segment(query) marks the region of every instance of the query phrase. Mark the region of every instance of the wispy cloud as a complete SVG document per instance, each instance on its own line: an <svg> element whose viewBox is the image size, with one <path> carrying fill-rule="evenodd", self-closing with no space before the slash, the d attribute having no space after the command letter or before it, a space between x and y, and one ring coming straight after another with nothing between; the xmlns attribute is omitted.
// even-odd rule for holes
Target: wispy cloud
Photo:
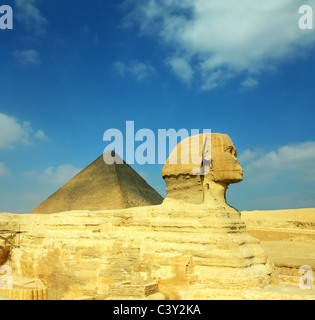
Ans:
<svg viewBox="0 0 315 320"><path fill-rule="evenodd" d="M11 175L11 171L7 168L5 164L0 162L0 178L3 177L9 176Z"/></svg>
<svg viewBox="0 0 315 320"><path fill-rule="evenodd" d="M277 150L262 154L262 153L256 151L246 150L239 158L241 163L244 163L244 176L247 182L258 184L270 184L281 181L281 177L285 176L289 180L301 182L315 182L315 169L314 165L315 161L315 142L312 141L299 144L283 146Z"/></svg>
<svg viewBox="0 0 315 320"><path fill-rule="evenodd" d="M238 156L238 159L241 164L246 163L249 161L253 160L258 157L259 153L260 152L249 150L251 149L248 149L243 152L243 153Z"/></svg>
<svg viewBox="0 0 315 320"><path fill-rule="evenodd" d="M255 87L259 85L259 81L253 78L249 78L245 79L241 84L241 87L246 88L251 88Z"/></svg>
<svg viewBox="0 0 315 320"><path fill-rule="evenodd" d="M244 88L253 88L258 85L258 76L263 72L273 70L289 57L295 56L315 42L315 38L313 34L301 31L298 27L298 10L300 3L295 0L266 0L253 4L253 0L200 0L196 1L188 0L141 0L137 1L126 1L125 6L134 6L125 19L125 26L138 26L140 34L157 38L169 51L164 59L170 63L175 74L188 83L192 77L205 90L216 88L223 85L233 77L240 76L244 78L240 85ZM308 4L315 7L315 0L309 0Z"/></svg>
<svg viewBox="0 0 315 320"><path fill-rule="evenodd" d="M125 76L129 75L135 78L139 81L145 80L146 79L150 76L155 74L156 72L155 68L148 62L134 61L127 63L120 61L116 61L114 65L114 67L120 76L124 77Z"/></svg>
<svg viewBox="0 0 315 320"><path fill-rule="evenodd" d="M33 171L25 172L24 175L29 178L34 177L40 181L49 184L54 184L60 186L66 183L67 182L82 170L70 164L65 164L67 165L61 165L57 167L52 167L54 166L49 167L45 170L43 172Z"/></svg>
<svg viewBox="0 0 315 320"><path fill-rule="evenodd" d="M41 130L34 131L30 122L26 121L21 121L15 118L16 117L9 116L3 113L0 113L0 149L9 149L14 147L19 144L25 145L33 143L37 139L42 140L46 140L48 139L45 133Z"/></svg>
<svg viewBox="0 0 315 320"><path fill-rule="evenodd" d="M48 22L46 18L42 14L36 5L40 1L36 0L15 0L16 12L16 18L22 23L23 23L28 30L33 33L34 36L41 36L46 33L46 29Z"/></svg>
<svg viewBox="0 0 315 320"><path fill-rule="evenodd" d="M190 84L193 78L193 70L191 66L185 58L175 56L170 58L166 60L167 62L171 67L174 73L185 82L188 84Z"/></svg>
<svg viewBox="0 0 315 320"><path fill-rule="evenodd" d="M40 54L36 50L30 49L28 50L18 50L13 53L13 55L21 65L35 65L40 63Z"/></svg>
<svg viewBox="0 0 315 320"><path fill-rule="evenodd" d="M46 135L43 130L38 130L35 135L35 139L36 138L42 141L48 141L49 139Z"/></svg>
<svg viewBox="0 0 315 320"><path fill-rule="evenodd" d="M240 163L244 170L244 181L236 185L230 185L229 191L227 195L228 202L240 210L270 210L283 209L308 208L315 207L315 170L314 166L315 160L315 141L310 141L302 143L286 145L267 152L257 149L252 150L248 149L241 153L238 157Z"/></svg>

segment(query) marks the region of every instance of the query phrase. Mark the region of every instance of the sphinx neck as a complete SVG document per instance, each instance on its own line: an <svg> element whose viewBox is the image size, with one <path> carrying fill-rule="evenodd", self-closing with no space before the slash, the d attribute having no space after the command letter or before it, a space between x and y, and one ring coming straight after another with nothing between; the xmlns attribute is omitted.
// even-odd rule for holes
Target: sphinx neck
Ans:
<svg viewBox="0 0 315 320"><path fill-rule="evenodd" d="M204 202L207 203L211 202L212 203L216 203L222 205L226 204L226 191L228 187L228 184L226 183L210 181L206 181L205 183L204 181Z"/></svg>

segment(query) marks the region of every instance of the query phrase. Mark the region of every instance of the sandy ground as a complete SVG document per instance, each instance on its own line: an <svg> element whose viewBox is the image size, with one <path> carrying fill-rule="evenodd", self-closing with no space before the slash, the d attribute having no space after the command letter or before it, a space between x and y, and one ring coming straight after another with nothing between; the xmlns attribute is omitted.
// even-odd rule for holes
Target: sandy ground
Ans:
<svg viewBox="0 0 315 320"><path fill-rule="evenodd" d="M310 208L308 209L295 209L287 210L253 211L241 211L242 218L245 222L249 222L248 225L252 225L256 224L261 226L272 227L276 227L282 225L285 227L291 226L292 227L296 227L300 229L306 229L315 230L315 208Z"/></svg>
<svg viewBox="0 0 315 320"><path fill-rule="evenodd" d="M308 209L284 210L242 212L242 218L245 222L248 228L250 233L261 241L261 245L270 259L276 266L282 280L286 283L297 284L301 275L299 272L300 267L304 265L310 266L313 271L313 279L315 279L315 208ZM313 288L315 283L313 280Z"/></svg>

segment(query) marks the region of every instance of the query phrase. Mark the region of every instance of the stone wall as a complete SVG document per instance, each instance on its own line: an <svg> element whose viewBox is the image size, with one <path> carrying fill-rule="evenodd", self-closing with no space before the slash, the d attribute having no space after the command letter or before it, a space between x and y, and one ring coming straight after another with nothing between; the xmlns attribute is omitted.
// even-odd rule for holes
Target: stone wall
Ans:
<svg viewBox="0 0 315 320"><path fill-rule="evenodd" d="M78 211L48 215L22 215L0 214L0 231L8 230L16 233L12 240L15 246L5 264L10 265L15 276L40 279L48 289L48 299L74 299L83 296L91 296L97 299L103 299L109 297L109 288L111 284L129 281L136 275L144 282L159 282L160 292L165 293L172 287L187 286L193 283L202 283L207 281L208 285L236 286L241 282L246 286L262 286L271 281L272 268L257 240L250 236L237 211L229 207L213 208L201 205L183 204L179 200L157 206L95 212Z"/></svg>

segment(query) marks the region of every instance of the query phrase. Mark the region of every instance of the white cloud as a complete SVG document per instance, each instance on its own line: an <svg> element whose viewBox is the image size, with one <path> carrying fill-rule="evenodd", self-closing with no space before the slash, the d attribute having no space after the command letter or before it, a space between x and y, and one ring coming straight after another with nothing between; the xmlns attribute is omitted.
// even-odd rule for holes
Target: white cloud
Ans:
<svg viewBox="0 0 315 320"><path fill-rule="evenodd" d="M284 174L292 180L306 182L315 182L315 169L314 165L315 161L315 142L307 142L299 144L291 145L281 147L277 150L258 156L258 153L247 150L239 157L241 161L248 161L244 169L244 176L246 181L259 184L262 183L273 183L279 181L279 177Z"/></svg>
<svg viewBox="0 0 315 320"><path fill-rule="evenodd" d="M0 177L4 177L12 175L11 174L10 170L7 168L5 164L0 162Z"/></svg>
<svg viewBox="0 0 315 320"><path fill-rule="evenodd" d="M36 138L43 141L47 141L48 139L48 138L45 133L41 130L38 130L35 135Z"/></svg>
<svg viewBox="0 0 315 320"><path fill-rule="evenodd" d="M31 130L29 122L24 122L20 123L17 119L6 115L0 112L0 149L10 148L13 145L19 142L23 144L28 144L30 141L30 136Z"/></svg>
<svg viewBox="0 0 315 320"><path fill-rule="evenodd" d="M25 65L32 65L39 64L40 62L39 53L35 50L32 49L28 50L18 50L13 53L13 56L17 59L20 64Z"/></svg>
<svg viewBox="0 0 315 320"><path fill-rule="evenodd" d="M155 69L149 64L147 64L140 62L135 62L130 68L130 73L135 76L138 81L139 79L139 81L144 79L150 75L155 73Z"/></svg>
<svg viewBox="0 0 315 320"><path fill-rule="evenodd" d="M172 68L175 74L185 82L189 84L190 84L193 77L193 72L192 68L188 62L184 59L179 57L175 57L168 59L167 62Z"/></svg>
<svg viewBox="0 0 315 320"><path fill-rule="evenodd" d="M66 164L68 165L61 165L57 167L52 167L54 166L49 167L41 173L35 170L34 171L26 172L23 174L27 177L35 177L41 181L45 183L60 185L60 186L64 184L74 177L77 174L82 170L70 164Z"/></svg>
<svg viewBox="0 0 315 320"><path fill-rule="evenodd" d="M15 0L16 11L16 16L19 21L24 24L26 28L34 33L34 35L39 36L44 35L46 31L47 21L45 17L41 14L40 10L36 7L36 2L37 4L38 0Z"/></svg>
<svg viewBox="0 0 315 320"><path fill-rule="evenodd" d="M39 176L38 171L34 170L33 171L29 171L24 173L25 176L27 177L31 177L38 176L38 174Z"/></svg>
<svg viewBox="0 0 315 320"><path fill-rule="evenodd" d="M44 140L45 134L42 130L38 130L36 134L35 134L30 122L24 121L22 122L15 118L7 115L3 113L0 113L0 150L14 147L17 144L31 144L34 139L35 138L39 139Z"/></svg>
<svg viewBox="0 0 315 320"><path fill-rule="evenodd" d="M165 61L181 61L182 68L173 66L173 71L182 78L189 78L190 74L183 76L179 71L189 65L200 84L201 88L207 90L223 85L231 78L239 75L244 76L243 86L252 87L258 84L257 76L264 71L274 69L277 65L293 55L306 48L315 41L314 33L304 32L298 28L299 15L298 10L303 1L289 0L266 0L262 1L244 0L140 0L126 2L134 5L134 9L126 18L125 25L130 25L136 21L140 28L140 32L145 35L151 35L159 38L163 44L168 46L172 51ZM309 0L308 4L315 7L315 0Z"/></svg>
<svg viewBox="0 0 315 320"><path fill-rule="evenodd" d="M242 154L241 153L238 157L239 162L242 164L242 163L246 163L251 160L255 159L259 154L257 151L252 151L249 149L245 150Z"/></svg>
<svg viewBox="0 0 315 320"><path fill-rule="evenodd" d="M155 68L150 65L152 64L138 61L133 61L130 63L125 63L120 61L116 61L118 62L115 62L114 66L117 72L122 76L130 75L134 77L139 81L141 81L147 78L151 75L154 75L156 72Z"/></svg>
<svg viewBox="0 0 315 320"><path fill-rule="evenodd" d="M252 78L248 78L244 80L241 84L242 87L245 88L252 88L257 86L258 84L259 86L259 81L255 79Z"/></svg>

